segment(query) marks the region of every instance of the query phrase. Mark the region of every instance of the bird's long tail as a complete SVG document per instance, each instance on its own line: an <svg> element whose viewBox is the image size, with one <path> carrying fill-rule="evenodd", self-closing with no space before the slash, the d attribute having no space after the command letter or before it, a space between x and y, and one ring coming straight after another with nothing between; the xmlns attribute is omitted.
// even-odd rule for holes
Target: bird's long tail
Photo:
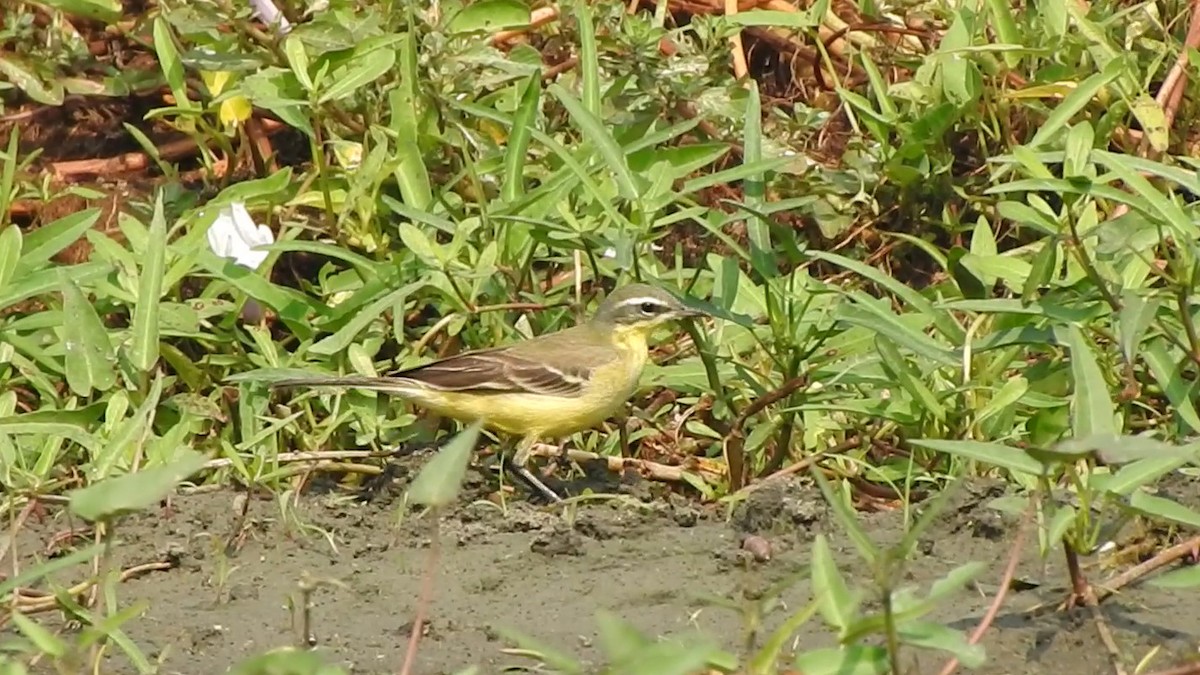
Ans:
<svg viewBox="0 0 1200 675"><path fill-rule="evenodd" d="M275 381L270 384L271 388L311 387L357 388L401 395L421 389L419 384L407 378L356 376L305 376L288 378Z"/></svg>

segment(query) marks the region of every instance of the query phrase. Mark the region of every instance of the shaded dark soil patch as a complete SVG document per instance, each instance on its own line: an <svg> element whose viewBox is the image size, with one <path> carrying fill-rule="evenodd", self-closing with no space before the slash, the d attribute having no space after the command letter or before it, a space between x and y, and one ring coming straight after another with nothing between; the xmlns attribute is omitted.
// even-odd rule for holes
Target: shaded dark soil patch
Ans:
<svg viewBox="0 0 1200 675"><path fill-rule="evenodd" d="M581 506L567 516L512 500L505 509L485 501L465 502L441 520L443 547L436 594L417 664L419 673L449 673L474 663L490 674L528 661L501 652L510 644L500 631L515 629L597 665L595 611L611 610L655 637L703 632L736 650L743 639L741 618L731 610L702 604L701 595L751 599L789 575L801 580L782 597L792 612L801 609L812 596L806 572L815 533L825 533L850 583L866 584L871 576L812 485L789 480L763 487L735 509L727 523L721 511L676 498L644 502L633 497ZM127 566L175 554L179 567L134 579L121 586L121 602L147 601L149 610L127 627L130 636L154 656L165 654L165 673L212 674L257 651L297 642L287 605L303 578L336 580L345 586L320 585L312 596L312 635L329 660L353 666L354 673L386 673L398 670L414 612L429 545L429 522L401 510L391 490L367 502L332 494L303 498L291 510L272 500L252 500L240 550L227 557L221 551L238 526L238 497L229 491L175 498L170 518L147 514L119 528L121 565ZM1044 570L1031 536L1018 576L1035 582L1013 593L985 642L990 662L975 673L1107 673L1107 657L1085 612L1057 613L1051 608L1065 597L1064 575L1055 555ZM1017 523L980 505L996 494L996 486L981 484L960 492L911 559L903 582L924 589L951 569L971 560L986 562L988 572L942 605L932 618L967 631L974 627L995 590ZM1102 605L1131 664L1158 647L1157 667L1179 660L1200 646L1200 610L1167 592L1144 586L1126 590ZM901 512L862 517L862 525L878 546L897 543L905 532ZM62 516L26 530L19 552L41 549L52 533L66 526ZM800 648L835 645L834 638L814 620L797 636ZM940 654L909 652L917 672L931 672L943 662ZM749 536L769 542L770 561L758 562L742 544ZM768 630L785 617L778 611L767 619Z"/></svg>

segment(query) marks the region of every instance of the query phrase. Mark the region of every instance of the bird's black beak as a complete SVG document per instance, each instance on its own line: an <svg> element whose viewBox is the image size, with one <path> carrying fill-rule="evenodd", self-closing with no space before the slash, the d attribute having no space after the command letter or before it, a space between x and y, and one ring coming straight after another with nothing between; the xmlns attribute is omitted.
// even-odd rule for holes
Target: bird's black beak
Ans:
<svg viewBox="0 0 1200 675"><path fill-rule="evenodd" d="M706 312L693 308L685 307L675 311L674 313L676 317L681 319L686 318L698 318L711 316Z"/></svg>

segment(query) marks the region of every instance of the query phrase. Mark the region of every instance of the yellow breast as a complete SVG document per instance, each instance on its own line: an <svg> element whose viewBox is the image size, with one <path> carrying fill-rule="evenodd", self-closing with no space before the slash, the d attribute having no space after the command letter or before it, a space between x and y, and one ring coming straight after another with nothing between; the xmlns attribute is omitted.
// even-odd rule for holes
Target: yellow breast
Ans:
<svg viewBox="0 0 1200 675"><path fill-rule="evenodd" d="M575 397L560 397L528 393L468 394L449 392L415 391L407 397L418 405L444 416L467 422L482 420L487 428L522 437L534 436L547 439L562 437L592 427L613 415L635 392L648 356L645 336L631 333L613 335L619 357L595 369L582 395Z"/></svg>

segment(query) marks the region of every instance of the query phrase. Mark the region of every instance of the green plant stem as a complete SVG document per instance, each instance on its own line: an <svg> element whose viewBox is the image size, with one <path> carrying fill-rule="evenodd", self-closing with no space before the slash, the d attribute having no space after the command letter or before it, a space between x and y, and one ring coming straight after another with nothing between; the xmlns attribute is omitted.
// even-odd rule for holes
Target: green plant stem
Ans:
<svg viewBox="0 0 1200 675"><path fill-rule="evenodd" d="M1068 217L1068 225L1071 235L1071 244L1070 249L1075 255L1078 261L1083 268L1087 276L1097 288L1113 312L1119 312L1122 306L1119 300L1108 287L1106 282L1094 265L1090 257L1086 253L1081 239L1079 235L1076 223L1074 218Z"/></svg>

